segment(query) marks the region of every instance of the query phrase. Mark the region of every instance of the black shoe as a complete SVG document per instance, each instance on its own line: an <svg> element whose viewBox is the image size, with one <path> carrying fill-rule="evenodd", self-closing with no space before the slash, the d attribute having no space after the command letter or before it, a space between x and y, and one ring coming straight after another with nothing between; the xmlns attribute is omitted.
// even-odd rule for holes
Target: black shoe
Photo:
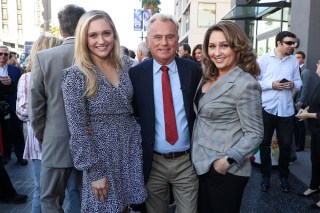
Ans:
<svg viewBox="0 0 320 213"><path fill-rule="evenodd" d="M3 165L7 165L9 161L8 159L4 158L2 159Z"/></svg>
<svg viewBox="0 0 320 213"><path fill-rule="evenodd" d="M28 197L27 195L24 195L16 193L14 196L8 199L6 199L0 200L1 203L12 204L16 204L25 203L27 201Z"/></svg>
<svg viewBox="0 0 320 213"><path fill-rule="evenodd" d="M304 192L300 193L298 193L298 195L304 197L308 197L314 194L316 194L320 193L320 189L318 189L314 191L309 194L305 195Z"/></svg>
<svg viewBox="0 0 320 213"><path fill-rule="evenodd" d="M267 192L269 190L270 186L270 177L266 177L268 176L264 177L263 177L261 182L260 185L261 191Z"/></svg>
<svg viewBox="0 0 320 213"><path fill-rule="evenodd" d="M284 192L290 192L290 185L287 177L281 177L280 180L280 189Z"/></svg>
<svg viewBox="0 0 320 213"><path fill-rule="evenodd" d="M297 161L297 158L291 158L289 162L289 164L291 164Z"/></svg>
<svg viewBox="0 0 320 213"><path fill-rule="evenodd" d="M25 159L18 159L17 162L19 164L22 166L24 166L28 164L28 161Z"/></svg>
<svg viewBox="0 0 320 213"><path fill-rule="evenodd" d="M320 210L320 206L319 206L315 203L310 206L312 209L316 209Z"/></svg>
<svg viewBox="0 0 320 213"><path fill-rule="evenodd" d="M11 157L9 156L3 156L2 159L4 165L8 164L8 163L11 159Z"/></svg>

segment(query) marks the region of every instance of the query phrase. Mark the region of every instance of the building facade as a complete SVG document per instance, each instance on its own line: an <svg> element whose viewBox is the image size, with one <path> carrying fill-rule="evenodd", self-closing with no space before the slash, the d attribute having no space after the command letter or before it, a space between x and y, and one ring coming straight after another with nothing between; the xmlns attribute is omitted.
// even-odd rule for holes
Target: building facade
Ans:
<svg viewBox="0 0 320 213"><path fill-rule="evenodd" d="M208 27L216 23L221 20L221 19L231 7L231 0L175 0L174 5L174 15L176 19L179 23L179 43L188 43L192 48L198 44L202 44L204 35Z"/></svg>
<svg viewBox="0 0 320 213"><path fill-rule="evenodd" d="M43 23L45 23L43 18L44 14L43 6L43 2L47 2L49 0L0 0L0 6L1 10L0 11L0 44L8 46L11 50L19 53L24 52L25 42L32 41L36 39L40 34L44 32L44 27Z"/></svg>
<svg viewBox="0 0 320 213"><path fill-rule="evenodd" d="M315 70L315 66L320 57L319 49L320 45L320 29L319 27L320 15L319 11L320 7L320 0L284 0L280 1L272 0L232 0L232 9L228 11L222 19L227 20L233 20L244 29L246 33L251 40L258 56L262 55L266 52L271 51L275 48L275 37L278 32L286 30L292 32L297 35L298 43L296 51L300 50L306 53L306 65L310 70Z"/></svg>

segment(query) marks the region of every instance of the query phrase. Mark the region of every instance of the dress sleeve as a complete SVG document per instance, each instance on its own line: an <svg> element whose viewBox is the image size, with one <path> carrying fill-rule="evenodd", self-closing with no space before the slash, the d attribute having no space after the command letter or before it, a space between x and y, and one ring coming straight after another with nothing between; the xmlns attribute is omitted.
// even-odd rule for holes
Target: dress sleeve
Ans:
<svg viewBox="0 0 320 213"><path fill-rule="evenodd" d="M74 163L74 164L77 169L87 171L88 174L91 181L95 181L101 179L105 176L103 170L103 164L99 158L95 143L92 139L88 132L87 122L86 101L85 97L83 96L85 88L85 80L83 75L77 67L72 67L64 71L62 82L62 89L65 107L66 114L69 130L71 134L70 143L70 148Z"/></svg>
<svg viewBox="0 0 320 213"><path fill-rule="evenodd" d="M28 94L29 74L25 73L27 74L23 74L19 80L18 84L17 93L16 112L16 114L21 121L27 122L28 120Z"/></svg>

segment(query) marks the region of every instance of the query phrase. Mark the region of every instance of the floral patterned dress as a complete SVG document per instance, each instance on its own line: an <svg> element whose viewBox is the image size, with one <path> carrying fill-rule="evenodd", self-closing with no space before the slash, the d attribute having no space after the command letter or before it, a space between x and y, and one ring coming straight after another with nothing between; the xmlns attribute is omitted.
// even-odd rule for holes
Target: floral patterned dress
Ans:
<svg viewBox="0 0 320 213"><path fill-rule="evenodd" d="M84 76L76 65L65 70L62 83L62 87L68 124L71 135L70 143L71 151L76 169L83 170L83 179L82 212L108 212L112 213L121 212L130 204L136 204L144 202L147 196L143 178L142 165L142 148L141 143L140 128L133 115L133 109L131 103L133 95L133 88L129 78L128 71L130 67L130 62L122 57L122 66L119 72L120 84L116 87L109 83L101 72L97 70L98 86L98 90L96 98L92 100L83 97L85 89L85 80ZM105 201L100 201L96 199L92 188L92 182L100 179L107 176L109 186L108 197ZM89 126L93 129L92 134L88 134L87 127Z"/></svg>

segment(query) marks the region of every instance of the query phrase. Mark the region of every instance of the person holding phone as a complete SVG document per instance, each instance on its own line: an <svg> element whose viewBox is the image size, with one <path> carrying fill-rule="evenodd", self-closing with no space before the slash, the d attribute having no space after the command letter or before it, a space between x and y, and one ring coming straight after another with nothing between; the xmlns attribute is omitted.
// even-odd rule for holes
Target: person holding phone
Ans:
<svg viewBox="0 0 320 213"><path fill-rule="evenodd" d="M260 186L262 191L268 191L270 187L270 177L272 168L270 152L271 152L270 146L275 129L277 134L277 138L280 150L278 166L280 181L280 189L285 192L290 192L290 185L288 180L289 172L289 166L292 138L293 140L293 129L295 110L292 95L294 90L299 90L302 84L299 72L299 64L297 59L292 54L294 50L296 42L296 35L287 31L282 31L277 34L276 39L276 48L272 51L261 56L258 60L261 69L261 73L258 79L262 89L262 100L264 131L264 139L260 146L261 166L262 180Z"/></svg>

